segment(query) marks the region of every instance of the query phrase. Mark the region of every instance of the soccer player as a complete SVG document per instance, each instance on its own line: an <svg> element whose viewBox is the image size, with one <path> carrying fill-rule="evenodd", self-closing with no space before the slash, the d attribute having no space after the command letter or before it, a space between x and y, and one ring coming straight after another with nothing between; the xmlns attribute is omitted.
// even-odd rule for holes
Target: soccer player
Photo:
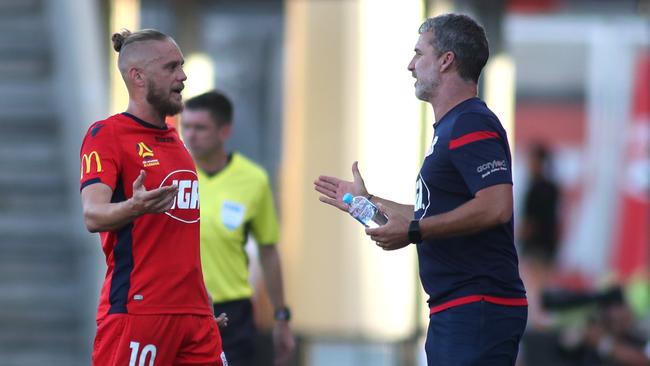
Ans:
<svg viewBox="0 0 650 366"><path fill-rule="evenodd" d="M483 28L467 15L447 14L426 20L420 27L414 55L408 67L414 78L416 97L433 105L435 135L416 180L415 205L406 205L369 195L356 163L352 167L354 178L352 182L322 175L315 182L315 189L323 194L320 200L347 212L347 205L340 200L346 192L369 197L388 216L388 223L378 228L366 229L366 233L384 250L395 250L416 243L421 281L429 296L430 320L425 348L429 366L499 365L515 365L519 342L525 328L527 316L527 303L524 287L518 272L518 261L513 240L513 207L510 151L505 131L498 119L476 95L479 76L488 58L488 43Z"/></svg>
<svg viewBox="0 0 650 366"><path fill-rule="evenodd" d="M244 249L249 233L255 238L270 299L275 309L275 323L273 331L275 350L275 365L285 365L290 357L295 343L289 326L290 312L285 303L279 254L276 245L279 233L272 193L267 174L261 167L237 152L228 153L224 145L232 133L233 107L229 99L220 92L211 91L187 100L181 116L182 136L196 162L201 190L201 259L207 288L213 299L215 313L224 312L228 315L230 326L222 331L223 347L232 366L254 365L256 331L251 300L253 291L249 283L248 258Z"/></svg>
<svg viewBox="0 0 650 366"><path fill-rule="evenodd" d="M101 292L97 317L97 330L93 352L93 365L101 366L168 365L227 365L221 346L219 330L213 314L203 280L200 258L198 180L193 162L174 128L165 125L165 117L177 114L183 108L181 94L186 76L182 69L183 55L173 38L155 30L144 30L133 33L125 30L112 36L114 48L119 53L118 66L129 93L129 104L126 111L90 125L81 147L81 194L85 224L90 232L99 232L107 265L106 275Z"/></svg>

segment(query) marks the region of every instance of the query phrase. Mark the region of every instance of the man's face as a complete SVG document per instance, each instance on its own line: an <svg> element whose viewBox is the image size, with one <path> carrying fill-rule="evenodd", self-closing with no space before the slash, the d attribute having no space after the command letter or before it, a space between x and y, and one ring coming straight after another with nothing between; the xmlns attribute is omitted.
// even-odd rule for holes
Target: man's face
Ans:
<svg viewBox="0 0 650 366"><path fill-rule="evenodd" d="M408 66L408 70L411 71L412 75L416 80L415 85L415 93L417 98L424 101L430 101L432 97L436 94L440 81L439 66L437 52L432 45L433 37L433 32L425 32L420 34L419 38L415 46L415 54Z"/></svg>
<svg viewBox="0 0 650 366"><path fill-rule="evenodd" d="M184 87L183 83L187 78L182 68L184 61L182 53L174 42L167 41L156 42L155 47L158 55L145 66L147 83L147 92L146 96L147 102L153 106L159 112L167 116L172 116L180 112L183 108L181 92Z"/></svg>
<svg viewBox="0 0 650 366"><path fill-rule="evenodd" d="M202 158L222 149L230 129L230 125L217 125L208 111L200 109L184 109L181 115L181 132L185 143L193 156L197 158Z"/></svg>

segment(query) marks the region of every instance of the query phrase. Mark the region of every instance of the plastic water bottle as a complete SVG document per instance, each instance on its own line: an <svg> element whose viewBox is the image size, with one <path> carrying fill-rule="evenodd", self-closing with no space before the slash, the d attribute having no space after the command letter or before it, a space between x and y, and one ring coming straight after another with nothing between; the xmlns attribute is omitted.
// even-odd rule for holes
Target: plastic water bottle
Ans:
<svg viewBox="0 0 650 366"><path fill-rule="evenodd" d="M359 196L353 197L352 193L346 193L343 197L343 202L349 205L348 211L350 215L365 226L371 228L375 228L386 224L388 220L386 216L382 213L379 210L373 203L363 196Z"/></svg>

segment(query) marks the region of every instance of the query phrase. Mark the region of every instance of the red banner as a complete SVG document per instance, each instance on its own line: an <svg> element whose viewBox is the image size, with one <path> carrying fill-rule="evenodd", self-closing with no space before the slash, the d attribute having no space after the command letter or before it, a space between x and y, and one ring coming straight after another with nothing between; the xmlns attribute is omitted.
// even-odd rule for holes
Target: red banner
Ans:
<svg viewBox="0 0 650 366"><path fill-rule="evenodd" d="M612 265L623 281L632 275L650 266L650 122L650 49L639 54L634 77L635 83L632 110L626 146L626 150L620 192L619 221L617 225L612 256Z"/></svg>

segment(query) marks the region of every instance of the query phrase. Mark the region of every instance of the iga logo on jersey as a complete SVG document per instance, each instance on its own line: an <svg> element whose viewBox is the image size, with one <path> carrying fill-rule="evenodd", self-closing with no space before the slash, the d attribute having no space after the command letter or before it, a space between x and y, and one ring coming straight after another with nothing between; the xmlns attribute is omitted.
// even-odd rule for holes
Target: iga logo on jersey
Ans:
<svg viewBox="0 0 650 366"><path fill-rule="evenodd" d="M178 193L175 198L172 206L165 214L179 221L186 223L194 223L199 221L199 203L198 178L195 172L190 170L178 170L168 174L159 187L173 185L178 185Z"/></svg>

